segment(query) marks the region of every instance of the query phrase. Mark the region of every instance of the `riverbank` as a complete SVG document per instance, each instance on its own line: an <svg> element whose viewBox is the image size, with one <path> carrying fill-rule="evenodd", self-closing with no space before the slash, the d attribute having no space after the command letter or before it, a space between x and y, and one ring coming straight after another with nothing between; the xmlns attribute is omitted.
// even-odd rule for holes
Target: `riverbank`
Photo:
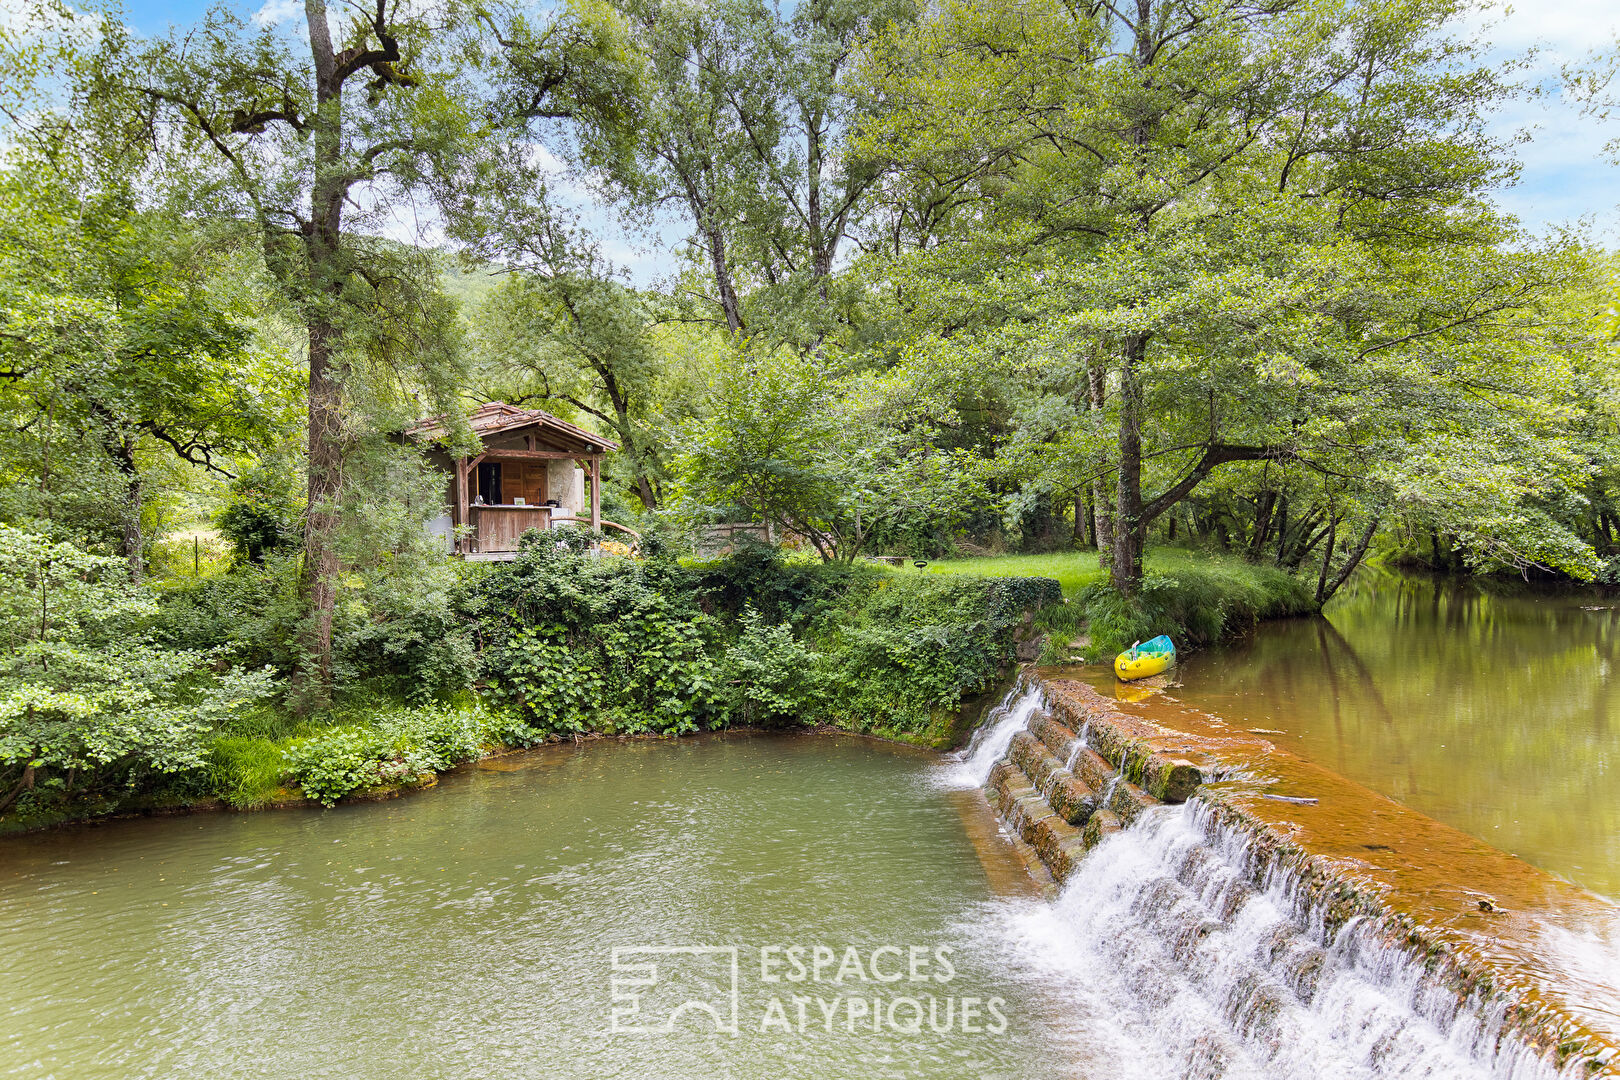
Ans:
<svg viewBox="0 0 1620 1080"><path fill-rule="evenodd" d="M1211 646L1252 631L1261 621L1319 613L1312 585L1301 577L1270 565L1252 563L1235 556L1162 547L1148 550L1144 559L1146 575L1139 597L1128 603L1107 587L1107 576L1093 551L943 560L928 563L921 574L988 576L1032 575L1058 580L1066 603L1043 611L1039 626L1049 637L1040 659L1045 663L1106 661L1135 642L1168 633L1184 651Z"/></svg>
<svg viewBox="0 0 1620 1080"><path fill-rule="evenodd" d="M540 544L512 563L456 568L460 578L433 612L347 631L372 662L325 708L297 712L290 681L287 694L232 707L216 724L183 729L179 768L129 757L98 770L31 766L11 783L19 798L0 818L0 832L133 810L156 811L219 800L244 810L308 799L329 805L352 795L415 787L448 768L505 749L600 735L676 735L735 728L792 729L822 725L938 749L957 744L975 699L1036 648L1035 615L1062 599L1057 581L963 576L899 579L876 568L791 562L763 547L710 563L682 564L671 558L597 558ZM216 579L168 596L151 625L174 645L231 656L242 667L275 660L273 648L238 611L251 591L236 581Z"/></svg>
<svg viewBox="0 0 1620 1080"><path fill-rule="evenodd" d="M538 545L510 564L455 565L458 577L433 607L369 622L349 617L341 625L351 680L324 709L295 710L294 675L255 604L272 604L275 568L249 569L166 594L151 631L170 645L232 657L240 668L280 669L286 692L234 708L210 727L194 726L186 767L157 768L134 757L98 769L24 772L21 797L0 816L0 834L120 813L161 813L220 803L241 810L388 796L420 787L451 767L511 749L599 735L676 735L733 728L782 729L822 726L937 749L959 745L989 689L1019 662L1110 656L1133 639L1170 632L1185 649L1223 640L1262 619L1310 610L1304 585L1280 571L1178 551L1154 551L1141 597L1128 605L1108 591L1090 553L931 564L924 572L791 560L768 548L751 548L709 563L599 558Z"/></svg>

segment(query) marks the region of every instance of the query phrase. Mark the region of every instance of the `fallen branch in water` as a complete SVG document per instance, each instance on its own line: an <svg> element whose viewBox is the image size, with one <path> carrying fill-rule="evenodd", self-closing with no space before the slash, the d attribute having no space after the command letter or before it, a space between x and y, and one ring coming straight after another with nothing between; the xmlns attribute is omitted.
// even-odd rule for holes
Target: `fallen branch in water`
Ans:
<svg viewBox="0 0 1620 1080"><path fill-rule="evenodd" d="M1317 805L1320 799L1313 797L1299 797L1280 795L1267 793L1263 793L1262 798L1286 803L1304 805Z"/></svg>

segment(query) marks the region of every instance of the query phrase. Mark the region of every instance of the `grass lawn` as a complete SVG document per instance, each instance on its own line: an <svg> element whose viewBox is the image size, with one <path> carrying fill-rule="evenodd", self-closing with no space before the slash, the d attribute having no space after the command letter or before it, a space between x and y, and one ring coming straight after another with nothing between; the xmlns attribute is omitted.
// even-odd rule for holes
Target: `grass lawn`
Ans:
<svg viewBox="0 0 1620 1080"><path fill-rule="evenodd" d="M1057 578L1066 597L1074 597L1082 588L1105 579L1106 573L1099 565L1095 550L1078 550L1051 554L994 556L931 561L923 573L963 573L984 576L1041 576ZM1162 547L1150 549L1145 558L1147 573L1173 578L1180 572L1192 571L1228 580L1233 586L1254 581L1258 568L1237 556L1190 551L1185 549ZM908 562L902 572L918 573Z"/></svg>

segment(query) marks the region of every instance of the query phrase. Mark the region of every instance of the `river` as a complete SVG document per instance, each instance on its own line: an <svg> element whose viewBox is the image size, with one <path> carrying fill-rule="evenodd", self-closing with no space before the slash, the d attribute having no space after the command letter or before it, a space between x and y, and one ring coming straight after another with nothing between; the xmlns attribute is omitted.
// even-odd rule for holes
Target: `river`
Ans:
<svg viewBox="0 0 1620 1080"><path fill-rule="evenodd" d="M1179 670L1172 696L1229 722L1267 731L1279 745L1583 887L1620 898L1620 598L1596 590L1536 588L1370 572L1362 573L1325 611L1326 618L1268 622L1241 644L1194 654Z"/></svg>
<svg viewBox="0 0 1620 1080"><path fill-rule="evenodd" d="M1059 896L1041 894L978 789L1041 700L1031 689L1009 696L959 760L852 736L739 734L672 740L598 740L493 759L446 776L437 789L396 801L307 810L111 822L0 841L0 1078L482 1078L1086 1080L1549 1077L1540 1059L1498 1053L1467 1010L1426 1007L1410 962L1352 935L1330 936L1281 881L1261 890L1246 882L1248 855L1193 805L1159 807L1094 849ZM1164 703L1262 736L1593 890L1620 892L1612 777L1614 612L1592 593L1502 595L1463 585L1366 576L1321 619L1265 625L1249 642L1191 657ZM1610 936L1511 910L1505 918L1545 927L1546 971L1566 972L1582 1016L1605 1032L1620 1018Z"/></svg>
<svg viewBox="0 0 1620 1080"><path fill-rule="evenodd" d="M732 1078L1078 1077L1128 1074L1126 1040L1094 1017L1095 1006L1020 968L1018 942L992 929L1040 902L978 793L951 789L936 755L852 737L732 735L669 741L595 742L500 758L446 777L436 790L393 802L314 810L121 821L0 842L0 1075L31 1078L545 1077ZM654 1030L689 997L719 1011L687 1010L668 1034ZM686 950L737 948L735 1014L729 954ZM637 987L648 963L662 965L657 986Z"/></svg>

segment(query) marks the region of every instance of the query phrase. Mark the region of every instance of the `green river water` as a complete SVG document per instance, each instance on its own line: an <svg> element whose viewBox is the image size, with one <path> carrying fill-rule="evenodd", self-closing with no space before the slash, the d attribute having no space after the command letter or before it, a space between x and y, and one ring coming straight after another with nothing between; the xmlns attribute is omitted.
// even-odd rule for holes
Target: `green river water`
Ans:
<svg viewBox="0 0 1620 1080"><path fill-rule="evenodd" d="M1330 604L1325 618L1264 623L1246 643L1193 655L1181 668L1173 696L1235 724L1281 732L1271 738L1290 750L1593 891L1620 898L1620 599L1594 590L1548 590L1366 573Z"/></svg>
<svg viewBox="0 0 1620 1080"><path fill-rule="evenodd" d="M813 1078L1101 1076L1105 1041L1075 1042L1076 1008L1013 969L1000 940L983 932L987 910L1038 901L996 896L992 885L1022 876L977 793L942 789L937 756L853 738L729 736L655 742L600 742L495 760L447 777L438 789L394 802L340 808L129 821L6 840L0 847L0 1075L32 1078L437 1077ZM731 1034L725 954L667 954L658 988L645 991L640 1014L615 1016L614 978L633 978L648 953L613 953L614 948L738 946L738 1032ZM660 1024L687 998L714 1003L722 1016L687 1011L670 1034L627 1030ZM806 977L794 982L789 946L801 946ZM761 950L776 958L766 983Z"/></svg>

